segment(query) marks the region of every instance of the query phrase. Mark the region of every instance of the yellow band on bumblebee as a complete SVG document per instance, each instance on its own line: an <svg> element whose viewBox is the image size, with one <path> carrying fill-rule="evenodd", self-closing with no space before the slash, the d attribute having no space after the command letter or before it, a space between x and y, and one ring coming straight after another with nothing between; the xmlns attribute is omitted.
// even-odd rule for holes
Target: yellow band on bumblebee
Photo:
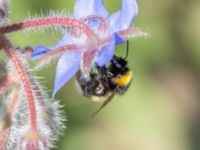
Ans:
<svg viewBox="0 0 200 150"><path fill-rule="evenodd" d="M128 72L121 76L114 79L114 83L115 83L120 86L127 86L130 82L132 79L133 75L132 71L129 70Z"/></svg>

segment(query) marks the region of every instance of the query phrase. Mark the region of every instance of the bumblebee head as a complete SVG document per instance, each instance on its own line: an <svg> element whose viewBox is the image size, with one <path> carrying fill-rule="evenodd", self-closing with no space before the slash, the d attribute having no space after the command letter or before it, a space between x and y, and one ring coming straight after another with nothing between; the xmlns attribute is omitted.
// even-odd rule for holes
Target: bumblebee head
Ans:
<svg viewBox="0 0 200 150"><path fill-rule="evenodd" d="M111 59L111 63L109 69L112 73L116 75L121 74L122 74L126 73L129 69L127 66L127 61L124 59L120 57L114 56L112 60Z"/></svg>

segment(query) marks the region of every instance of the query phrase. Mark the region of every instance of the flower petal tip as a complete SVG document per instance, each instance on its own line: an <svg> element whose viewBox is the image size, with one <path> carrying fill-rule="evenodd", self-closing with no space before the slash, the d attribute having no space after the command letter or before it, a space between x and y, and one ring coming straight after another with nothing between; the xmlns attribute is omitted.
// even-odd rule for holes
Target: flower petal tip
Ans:
<svg viewBox="0 0 200 150"><path fill-rule="evenodd" d="M34 60L35 60L40 58L50 51L51 49L51 48L43 46L36 46L33 50L32 56L31 56L33 61Z"/></svg>

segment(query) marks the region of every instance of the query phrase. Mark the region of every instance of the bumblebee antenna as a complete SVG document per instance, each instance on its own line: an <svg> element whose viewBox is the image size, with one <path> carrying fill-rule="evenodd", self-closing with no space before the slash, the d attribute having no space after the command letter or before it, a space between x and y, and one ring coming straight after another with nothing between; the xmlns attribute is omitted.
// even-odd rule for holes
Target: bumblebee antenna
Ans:
<svg viewBox="0 0 200 150"><path fill-rule="evenodd" d="M126 56L123 58L126 60L128 56L129 48L129 40L127 40L126 45Z"/></svg>

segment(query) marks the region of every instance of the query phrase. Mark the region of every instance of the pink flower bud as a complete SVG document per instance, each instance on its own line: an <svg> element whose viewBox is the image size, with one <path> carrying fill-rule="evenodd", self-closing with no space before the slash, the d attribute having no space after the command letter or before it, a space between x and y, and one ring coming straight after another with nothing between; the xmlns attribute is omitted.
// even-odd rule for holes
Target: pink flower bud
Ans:
<svg viewBox="0 0 200 150"><path fill-rule="evenodd" d="M28 130L24 135L20 137L17 143L17 149L20 150L44 150L48 149L47 139L39 133L37 131L33 130Z"/></svg>

